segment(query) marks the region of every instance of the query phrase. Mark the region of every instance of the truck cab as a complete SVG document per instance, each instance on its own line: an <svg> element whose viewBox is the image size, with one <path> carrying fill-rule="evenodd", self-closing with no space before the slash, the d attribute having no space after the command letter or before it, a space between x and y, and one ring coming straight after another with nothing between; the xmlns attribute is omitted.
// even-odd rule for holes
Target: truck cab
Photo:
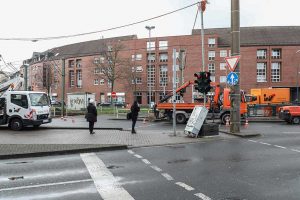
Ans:
<svg viewBox="0 0 300 200"><path fill-rule="evenodd" d="M300 123L300 106L284 106L279 109L279 118L289 123L298 124Z"/></svg>
<svg viewBox="0 0 300 200"><path fill-rule="evenodd" d="M19 131L26 126L31 126L38 127L42 124L49 123L52 121L50 114L50 103L47 94L43 92L25 91L8 91L0 97L0 125L7 125L13 130Z"/></svg>

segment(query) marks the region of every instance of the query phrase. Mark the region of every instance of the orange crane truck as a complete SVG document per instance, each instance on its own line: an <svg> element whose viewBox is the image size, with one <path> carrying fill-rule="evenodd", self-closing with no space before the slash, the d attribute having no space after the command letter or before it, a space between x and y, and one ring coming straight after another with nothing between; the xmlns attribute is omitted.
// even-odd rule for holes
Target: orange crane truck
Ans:
<svg viewBox="0 0 300 200"><path fill-rule="evenodd" d="M230 121L230 88L224 88L222 93L220 87L218 84L211 82L211 85L214 89L214 95L208 95L209 97L206 106L208 108L209 112L206 119L220 119L222 124L225 124ZM173 109L173 103L167 103L166 101L173 96L172 92L166 96L157 103L154 107L155 118L165 118L172 119ZM186 123L196 105L203 105L203 102L197 102L193 103L176 103L176 123L181 124ZM243 91L241 91L241 97L240 112L242 117L245 117L247 113L247 107L245 95ZM180 87L176 89L176 93L180 93L183 94L187 87L194 84L194 81L188 81Z"/></svg>

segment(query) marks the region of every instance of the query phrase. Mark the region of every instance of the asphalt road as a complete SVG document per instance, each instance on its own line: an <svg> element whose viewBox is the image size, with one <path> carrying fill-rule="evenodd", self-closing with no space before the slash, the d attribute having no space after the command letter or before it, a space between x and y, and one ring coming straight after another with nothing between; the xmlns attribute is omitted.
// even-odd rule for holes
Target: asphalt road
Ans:
<svg viewBox="0 0 300 200"><path fill-rule="evenodd" d="M211 140L200 143L180 145L137 148L127 151L127 150L75 155L7 160L0 160L0 199L16 200L24 199L119 199L139 199L143 200L162 199L193 199L246 200L260 200L264 199L277 200L287 199L292 200L298 200L300 196L300 143L300 132L299 125L287 125L283 123L275 124L260 123L255 125L251 124L247 128L263 132L262 137L243 139L239 138L220 140Z"/></svg>

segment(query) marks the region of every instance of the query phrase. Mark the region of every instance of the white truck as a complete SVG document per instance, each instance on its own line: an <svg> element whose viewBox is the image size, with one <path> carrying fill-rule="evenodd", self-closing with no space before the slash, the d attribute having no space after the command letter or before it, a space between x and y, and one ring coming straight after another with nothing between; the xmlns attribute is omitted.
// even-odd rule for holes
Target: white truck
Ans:
<svg viewBox="0 0 300 200"><path fill-rule="evenodd" d="M42 92L30 91L15 91L15 89L21 89L23 84L23 78L18 77L1 84L0 85L0 125L7 125L13 130L17 131L21 130L24 126L31 126L38 127L42 124L49 123L52 121L50 113L50 104L49 99L46 93Z"/></svg>

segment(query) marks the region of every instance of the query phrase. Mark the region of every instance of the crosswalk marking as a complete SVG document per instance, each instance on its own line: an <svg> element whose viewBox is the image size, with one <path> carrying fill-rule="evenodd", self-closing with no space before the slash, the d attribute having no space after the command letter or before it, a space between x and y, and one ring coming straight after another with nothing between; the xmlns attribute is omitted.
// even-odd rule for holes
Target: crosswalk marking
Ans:
<svg viewBox="0 0 300 200"><path fill-rule="evenodd" d="M101 196L104 200L134 200L134 199L121 185L115 178L112 173L108 170L102 160L94 153L85 153L80 155L93 180L97 190Z"/></svg>

